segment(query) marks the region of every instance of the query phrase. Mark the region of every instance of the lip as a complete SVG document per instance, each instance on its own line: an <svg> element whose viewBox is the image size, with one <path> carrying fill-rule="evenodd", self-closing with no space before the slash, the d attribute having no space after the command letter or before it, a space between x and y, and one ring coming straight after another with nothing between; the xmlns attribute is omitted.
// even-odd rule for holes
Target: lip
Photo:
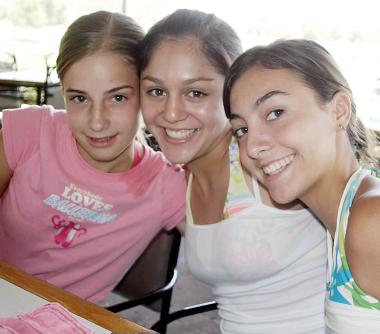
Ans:
<svg viewBox="0 0 380 334"><path fill-rule="evenodd" d="M113 135L111 136L95 137L87 136L87 139L89 143L92 147L99 148L104 148L112 146L116 140L117 135Z"/></svg>

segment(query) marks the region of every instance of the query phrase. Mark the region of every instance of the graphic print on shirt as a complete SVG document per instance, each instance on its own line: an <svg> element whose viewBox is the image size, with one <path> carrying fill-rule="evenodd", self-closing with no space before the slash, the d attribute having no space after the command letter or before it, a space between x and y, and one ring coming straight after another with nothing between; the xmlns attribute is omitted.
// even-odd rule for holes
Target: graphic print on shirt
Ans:
<svg viewBox="0 0 380 334"><path fill-rule="evenodd" d="M75 237L79 237L83 234L87 234L87 228L81 227L80 223L77 223L63 219L58 215L54 215L51 220L56 230L55 235L55 243L59 245L64 248L68 248L73 241Z"/></svg>
<svg viewBox="0 0 380 334"><path fill-rule="evenodd" d="M110 212L113 208L113 204L108 204L103 201L101 197L90 192L82 189L71 183L69 186L65 186L61 195L52 194L42 201L44 204L59 212L59 214L54 214L51 218L51 223L55 230L54 242L64 248L68 248L74 240L87 233L87 228L82 226L85 223L103 224L111 222L116 219L117 215Z"/></svg>

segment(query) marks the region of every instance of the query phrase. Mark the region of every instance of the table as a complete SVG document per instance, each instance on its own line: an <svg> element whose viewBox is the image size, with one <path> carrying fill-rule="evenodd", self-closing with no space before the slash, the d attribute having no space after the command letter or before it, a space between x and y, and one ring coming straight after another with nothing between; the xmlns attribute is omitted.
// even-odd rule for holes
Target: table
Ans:
<svg viewBox="0 0 380 334"><path fill-rule="evenodd" d="M58 288L47 282L39 279L21 271L4 262L0 261L0 288L2 283L4 288L11 286L16 286L23 289L25 293L23 299L18 302L22 303L35 302L30 297L28 291L32 293L36 301L41 298L48 302L58 302L71 312L76 315L87 320L109 331L98 332L99 333L108 333L110 330L113 334L139 334L156 333L123 318L101 307L80 298L68 292ZM0 297L0 303L9 303L5 299Z"/></svg>
<svg viewBox="0 0 380 334"><path fill-rule="evenodd" d="M41 105L45 103L47 94L47 89L51 86L59 86L59 80L48 81L46 77L46 73L41 72L29 71L11 71L9 72L0 72L0 86L17 87L31 87L36 89L37 95L37 104Z"/></svg>

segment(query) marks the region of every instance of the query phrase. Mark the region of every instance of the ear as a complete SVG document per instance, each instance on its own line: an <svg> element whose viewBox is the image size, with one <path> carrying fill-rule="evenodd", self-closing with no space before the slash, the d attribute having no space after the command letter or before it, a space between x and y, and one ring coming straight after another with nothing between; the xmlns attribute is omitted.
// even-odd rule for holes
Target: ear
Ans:
<svg viewBox="0 0 380 334"><path fill-rule="evenodd" d="M351 100L348 94L347 94L343 92L337 92L334 96L332 101L332 105L334 109L336 123L337 127L342 127L346 128L349 123L351 116L352 111L351 104Z"/></svg>

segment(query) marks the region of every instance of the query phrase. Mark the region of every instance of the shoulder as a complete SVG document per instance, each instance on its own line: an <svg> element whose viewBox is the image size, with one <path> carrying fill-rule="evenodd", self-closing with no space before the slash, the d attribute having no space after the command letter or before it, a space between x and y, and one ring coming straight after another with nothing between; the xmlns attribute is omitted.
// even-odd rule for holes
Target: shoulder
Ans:
<svg viewBox="0 0 380 334"><path fill-rule="evenodd" d="M358 194L351 209L346 237L346 243L348 248L353 250L354 252L363 256L368 256L378 254L377 256L380 256L380 205L380 182L377 180L364 180L362 185L368 189Z"/></svg>
<svg viewBox="0 0 380 334"><path fill-rule="evenodd" d="M42 122L41 121L50 119L53 120L55 119L60 120L66 119L66 112L63 110L56 110L51 106L38 106L32 105L34 106L29 106L21 108L13 109L8 109L3 111L4 127L8 121L15 121L18 123Z"/></svg>
<svg viewBox="0 0 380 334"><path fill-rule="evenodd" d="M350 213L349 222L346 235L346 252L352 273L361 288L366 291L379 298L380 296L380 288L373 288L374 281L380 281L380 212L380 180L371 176L367 176L362 182L359 188Z"/></svg>
<svg viewBox="0 0 380 334"><path fill-rule="evenodd" d="M352 236L353 240L356 236L362 236L375 231L376 230L380 231L380 180L372 176L366 176L363 180L358 190L351 209L349 221L349 226L350 232L355 231ZM380 233L371 237L378 237L380 240Z"/></svg>
<svg viewBox="0 0 380 334"><path fill-rule="evenodd" d="M6 127L7 123L7 122L15 120L18 122L26 122L31 119L40 118L42 114L42 107L38 106L27 106L29 107L11 109L7 109L3 110L4 127Z"/></svg>

